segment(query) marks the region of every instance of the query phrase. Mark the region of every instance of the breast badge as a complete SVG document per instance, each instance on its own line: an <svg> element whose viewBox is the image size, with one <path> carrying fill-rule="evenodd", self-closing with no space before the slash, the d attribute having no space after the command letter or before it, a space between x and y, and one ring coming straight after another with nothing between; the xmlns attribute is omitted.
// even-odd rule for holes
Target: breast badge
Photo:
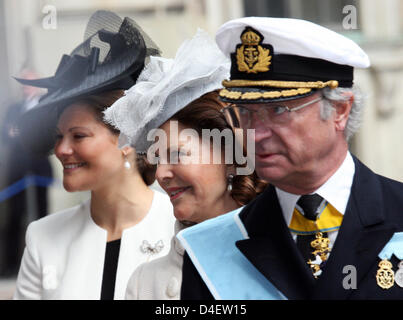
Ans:
<svg viewBox="0 0 403 320"><path fill-rule="evenodd" d="M379 268L376 275L377 285L383 289L388 289L392 287L394 283L394 273L392 269L392 263L386 259L384 259L378 264Z"/></svg>
<svg viewBox="0 0 403 320"><path fill-rule="evenodd" d="M395 282L399 287L403 288L403 260L401 261L400 262L398 266L400 268L396 271L395 276Z"/></svg>

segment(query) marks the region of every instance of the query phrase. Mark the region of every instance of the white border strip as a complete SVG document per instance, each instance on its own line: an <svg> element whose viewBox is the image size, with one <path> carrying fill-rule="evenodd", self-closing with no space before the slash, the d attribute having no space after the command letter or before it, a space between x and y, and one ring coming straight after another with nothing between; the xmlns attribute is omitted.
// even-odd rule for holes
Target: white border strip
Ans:
<svg viewBox="0 0 403 320"><path fill-rule="evenodd" d="M216 300L222 300L222 299L216 290L216 289L213 284L208 277L203 268L194 254L194 253L191 249L187 241L183 238L182 233L183 232L179 232L176 237L180 240L183 246L191 258L194 265L198 271L200 275L204 281L215 299Z"/></svg>
<svg viewBox="0 0 403 320"><path fill-rule="evenodd" d="M239 228L242 234L245 239L249 239L248 233L244 225L239 216L239 215L242 211L243 207L242 206L240 211L235 214L234 215L233 217L235 222Z"/></svg>

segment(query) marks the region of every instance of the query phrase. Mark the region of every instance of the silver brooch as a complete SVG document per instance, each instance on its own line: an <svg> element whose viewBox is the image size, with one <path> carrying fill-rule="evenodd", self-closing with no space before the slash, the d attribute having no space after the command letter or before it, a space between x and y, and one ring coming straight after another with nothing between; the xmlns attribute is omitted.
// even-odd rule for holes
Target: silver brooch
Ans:
<svg viewBox="0 0 403 320"><path fill-rule="evenodd" d="M164 248L164 244L162 240L157 241L154 245L150 244L147 240L143 240L142 245L141 243L140 249L142 253L149 254L151 255L159 253Z"/></svg>

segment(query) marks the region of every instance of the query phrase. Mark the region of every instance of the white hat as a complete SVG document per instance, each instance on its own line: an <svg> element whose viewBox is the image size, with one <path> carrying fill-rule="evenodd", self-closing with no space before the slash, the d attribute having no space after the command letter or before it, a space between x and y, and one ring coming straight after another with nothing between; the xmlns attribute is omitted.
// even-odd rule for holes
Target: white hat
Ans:
<svg viewBox="0 0 403 320"><path fill-rule="evenodd" d="M333 31L308 21L284 18L247 17L229 21L220 27L216 35L216 42L225 55L231 58L231 81L224 81L223 84L226 88L219 93L223 100L233 102L264 102L268 101L293 99L314 93L314 89L326 87L351 87L353 83L353 68L367 68L370 64L369 59L365 52L353 41Z"/></svg>
<svg viewBox="0 0 403 320"><path fill-rule="evenodd" d="M158 57L151 57L150 61L140 75L135 85L125 92L125 96L116 101L112 106L105 111L105 120L121 131L119 146L130 144L135 147L137 152L146 152L153 141L147 141L147 135L150 130L157 128L190 103L206 93L222 88L221 81L229 76L230 62L219 49L213 39L204 31L199 29L195 36L191 39L186 41L180 46L174 59L169 59Z"/></svg>

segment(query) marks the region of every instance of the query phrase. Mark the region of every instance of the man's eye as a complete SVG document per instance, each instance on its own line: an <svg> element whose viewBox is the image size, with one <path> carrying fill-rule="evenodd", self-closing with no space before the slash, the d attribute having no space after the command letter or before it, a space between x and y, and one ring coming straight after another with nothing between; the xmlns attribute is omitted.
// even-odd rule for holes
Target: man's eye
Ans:
<svg viewBox="0 0 403 320"><path fill-rule="evenodd" d="M249 111L248 109L242 107L238 107L239 112L241 116L243 116L248 115Z"/></svg>
<svg viewBox="0 0 403 320"><path fill-rule="evenodd" d="M272 108L274 115L279 115L283 114L286 110L287 109L283 106L273 106Z"/></svg>

